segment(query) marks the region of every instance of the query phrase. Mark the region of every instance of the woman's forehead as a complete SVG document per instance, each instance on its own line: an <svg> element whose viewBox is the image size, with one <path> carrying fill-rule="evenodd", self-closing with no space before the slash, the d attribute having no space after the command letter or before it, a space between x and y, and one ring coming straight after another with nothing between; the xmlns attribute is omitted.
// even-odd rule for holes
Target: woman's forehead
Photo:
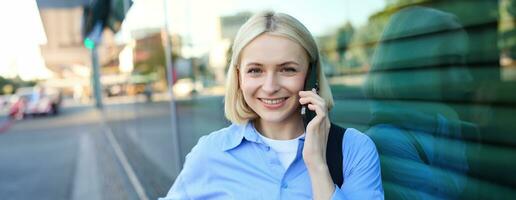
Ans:
<svg viewBox="0 0 516 200"><path fill-rule="evenodd" d="M305 64L308 60L308 56L306 52L302 46L296 42L288 38L287 37L269 34L262 34L253 40L242 50L241 57L241 64L250 63L274 64L292 61L296 62L300 64Z"/></svg>

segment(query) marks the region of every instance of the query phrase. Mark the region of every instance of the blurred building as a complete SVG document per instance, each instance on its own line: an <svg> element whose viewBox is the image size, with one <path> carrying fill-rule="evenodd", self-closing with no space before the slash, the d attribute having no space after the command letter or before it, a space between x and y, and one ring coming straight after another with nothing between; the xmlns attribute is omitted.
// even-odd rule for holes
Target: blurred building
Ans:
<svg viewBox="0 0 516 200"><path fill-rule="evenodd" d="M229 64L231 53L231 46L234 39L239 29L253 14L249 12L243 12L235 15L228 16L224 16L220 17L220 31L221 35L219 40L209 54L209 65L215 76L215 79L218 84L223 84L225 79L225 72Z"/></svg>
<svg viewBox="0 0 516 200"><path fill-rule="evenodd" d="M83 44L83 40L81 30L82 26L83 8L85 1L81 0L70 0L66 1L58 0L37 0L39 10L46 35L48 40L47 44L41 47L42 54L45 61L46 66L58 76L54 79L48 80L45 84L60 88L68 95L80 98L90 95L91 63L91 58L89 50ZM115 46L114 35L111 31L104 31L101 44L98 47L100 65L102 66L110 62L118 57L119 49Z"/></svg>
<svg viewBox="0 0 516 200"><path fill-rule="evenodd" d="M132 51L134 68L128 82L127 91L130 94L142 93L145 89L145 85L149 84L153 85L153 90L159 92L166 91L167 85L166 67L165 60L164 40L165 34L161 28L145 28L131 31L131 38L133 38L132 47ZM172 60L174 61L179 57L181 57L181 49L182 45L181 36L177 35L168 36L172 46Z"/></svg>
<svg viewBox="0 0 516 200"><path fill-rule="evenodd" d="M221 28L222 38L227 39L234 39L239 29L252 15L252 13L248 12L243 12L235 15L229 16L224 16L220 17L220 22Z"/></svg>

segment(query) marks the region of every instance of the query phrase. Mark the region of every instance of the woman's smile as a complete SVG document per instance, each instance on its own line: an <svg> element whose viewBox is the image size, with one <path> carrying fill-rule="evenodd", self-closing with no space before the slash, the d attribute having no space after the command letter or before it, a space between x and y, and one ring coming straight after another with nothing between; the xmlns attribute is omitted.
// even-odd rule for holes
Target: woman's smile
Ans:
<svg viewBox="0 0 516 200"><path fill-rule="evenodd" d="M285 105L286 101L289 97L284 97L280 98L258 98L263 104L263 106L269 109L277 109L282 107Z"/></svg>

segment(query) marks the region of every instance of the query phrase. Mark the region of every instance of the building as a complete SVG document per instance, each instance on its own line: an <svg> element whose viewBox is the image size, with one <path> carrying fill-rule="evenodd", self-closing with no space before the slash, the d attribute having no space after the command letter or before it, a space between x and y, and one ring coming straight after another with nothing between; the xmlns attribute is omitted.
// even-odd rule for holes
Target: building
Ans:
<svg viewBox="0 0 516 200"><path fill-rule="evenodd" d="M244 12L229 16L224 16L220 17L220 38L213 49L209 52L209 65L215 76L215 81L219 84L223 84L225 79L225 74L227 67L229 64L230 51L232 43L239 29L252 15L252 13Z"/></svg>
<svg viewBox="0 0 516 200"><path fill-rule="evenodd" d="M85 1L81 0L71 0L67 1L51 0L37 0L37 3L44 28L47 38L47 43L41 46L41 52L47 67L57 75L54 79L47 80L45 84L61 88L65 93L65 95L72 95L77 98L85 96L89 96L91 89L90 83L91 75L91 56L89 50L83 45L82 28L83 7ZM114 39L114 34L108 30L103 31L102 43L98 47L100 66L104 65L118 57L119 49L115 44Z"/></svg>

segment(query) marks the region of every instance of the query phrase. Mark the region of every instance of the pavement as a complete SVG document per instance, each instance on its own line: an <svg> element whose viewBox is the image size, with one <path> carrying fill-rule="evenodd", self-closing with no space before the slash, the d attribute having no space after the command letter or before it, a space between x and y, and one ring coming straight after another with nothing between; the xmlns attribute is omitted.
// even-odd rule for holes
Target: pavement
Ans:
<svg viewBox="0 0 516 200"><path fill-rule="evenodd" d="M60 116L50 116L32 117L21 120L9 120L5 115L0 117L0 127L5 127L0 134L0 199L70 199L74 200L91 199L138 199L142 200L153 199L164 196L172 184L179 170L176 166L182 166L181 162L200 137L213 131L229 125L223 115L222 96L205 94L187 98L177 98L177 122L179 133L179 148L173 146L172 119L168 94L156 94L152 102L148 102L143 96L110 98L106 99L104 109L100 110L95 109L92 104L81 104L71 101L65 101Z"/></svg>

